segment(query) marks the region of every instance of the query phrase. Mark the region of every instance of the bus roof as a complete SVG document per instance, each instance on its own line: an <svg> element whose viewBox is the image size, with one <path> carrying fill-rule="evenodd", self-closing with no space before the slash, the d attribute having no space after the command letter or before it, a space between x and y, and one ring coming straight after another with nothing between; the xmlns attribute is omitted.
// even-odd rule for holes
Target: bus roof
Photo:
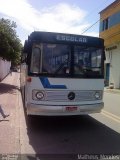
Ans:
<svg viewBox="0 0 120 160"><path fill-rule="evenodd" d="M103 47L104 45L104 40L100 38L96 37L92 37L83 35L69 34L63 33L47 32L35 31L31 33L29 37L28 35L28 44L29 42L34 43L56 43L69 44L84 45L90 46Z"/></svg>

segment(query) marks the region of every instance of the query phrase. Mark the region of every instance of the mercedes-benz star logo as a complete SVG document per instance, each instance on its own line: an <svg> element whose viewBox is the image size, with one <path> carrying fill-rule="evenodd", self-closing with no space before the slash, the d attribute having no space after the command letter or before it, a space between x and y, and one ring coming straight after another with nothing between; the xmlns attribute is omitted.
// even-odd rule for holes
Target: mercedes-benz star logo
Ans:
<svg viewBox="0 0 120 160"><path fill-rule="evenodd" d="M75 99L75 93L74 92L70 92L68 95L68 99L71 100Z"/></svg>

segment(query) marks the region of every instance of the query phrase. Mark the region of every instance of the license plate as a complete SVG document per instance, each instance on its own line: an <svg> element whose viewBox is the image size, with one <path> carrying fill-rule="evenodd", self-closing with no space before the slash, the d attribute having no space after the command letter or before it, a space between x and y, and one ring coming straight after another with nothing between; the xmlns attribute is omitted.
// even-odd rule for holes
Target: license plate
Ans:
<svg viewBox="0 0 120 160"><path fill-rule="evenodd" d="M79 108L78 107L74 106L68 106L67 108L66 106L66 111L75 111Z"/></svg>

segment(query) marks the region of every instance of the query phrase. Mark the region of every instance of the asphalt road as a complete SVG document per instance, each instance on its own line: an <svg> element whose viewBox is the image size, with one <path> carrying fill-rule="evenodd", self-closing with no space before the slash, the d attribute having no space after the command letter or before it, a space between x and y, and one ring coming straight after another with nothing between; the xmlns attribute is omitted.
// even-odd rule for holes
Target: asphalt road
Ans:
<svg viewBox="0 0 120 160"><path fill-rule="evenodd" d="M120 104L119 103L120 95L109 93L105 93L104 98L105 106L104 110L100 113L98 114L94 114L86 116L68 117L41 117L37 116L30 118L27 117L21 107L21 129L20 127L21 133L21 153L25 153L50 154L50 155L57 154L110 154L120 154L120 118L119 116L120 112L119 108ZM112 107L113 105L114 109Z"/></svg>
<svg viewBox="0 0 120 160"><path fill-rule="evenodd" d="M104 124L115 131L120 134L120 94L110 93L105 92L104 95L104 106L105 104L104 108L100 114L96 114L90 115L94 118L100 122Z"/></svg>
<svg viewBox="0 0 120 160"><path fill-rule="evenodd" d="M29 159L32 160L32 154L40 154L45 155L49 157L57 155L62 156L76 155L87 154L120 154L120 94L109 93L105 92L104 97L105 106L103 111L98 114L94 114L86 116L68 117L42 117L36 116L30 119L26 115L24 111L20 92L19 87L19 73L14 72L12 76L9 75L1 84L0 97L0 101L4 109L5 113L10 113L10 117L6 120L1 121L0 124L1 131L0 134L0 153L13 153L29 154Z"/></svg>

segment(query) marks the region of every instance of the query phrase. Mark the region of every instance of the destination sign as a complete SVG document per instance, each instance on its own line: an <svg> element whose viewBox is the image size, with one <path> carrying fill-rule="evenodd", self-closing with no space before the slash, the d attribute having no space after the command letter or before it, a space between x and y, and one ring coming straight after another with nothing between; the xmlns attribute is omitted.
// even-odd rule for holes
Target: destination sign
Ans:
<svg viewBox="0 0 120 160"><path fill-rule="evenodd" d="M64 41L75 42L87 43L87 38L86 37L82 37L69 35L60 35L60 34L56 36L56 39L60 41Z"/></svg>

